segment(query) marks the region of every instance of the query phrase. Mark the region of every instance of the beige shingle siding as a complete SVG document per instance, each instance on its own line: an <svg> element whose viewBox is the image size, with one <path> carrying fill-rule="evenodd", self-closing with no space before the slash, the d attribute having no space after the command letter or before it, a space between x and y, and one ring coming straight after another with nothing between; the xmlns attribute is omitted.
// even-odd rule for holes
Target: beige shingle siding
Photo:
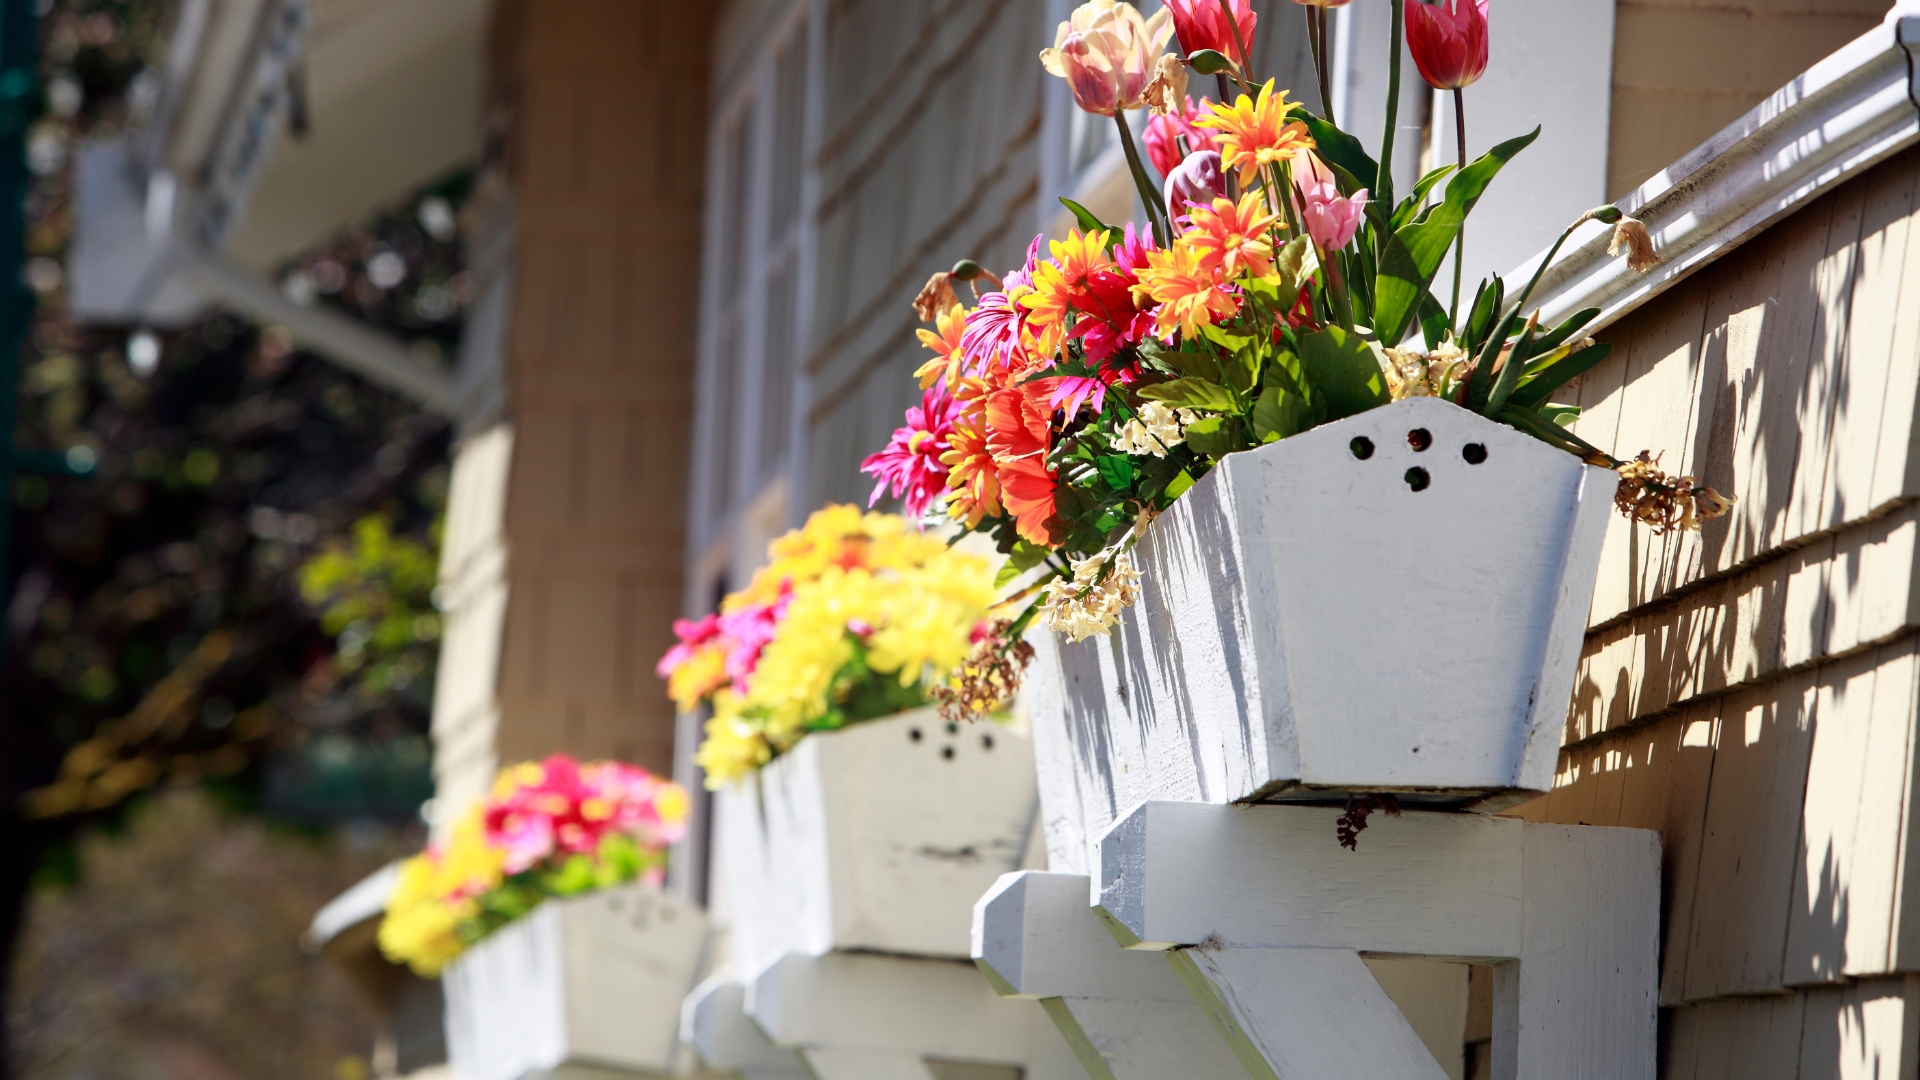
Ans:
<svg viewBox="0 0 1920 1080"><path fill-rule="evenodd" d="M1914 590L1920 515L1915 398L1920 376L1920 229L1920 150L1910 150L1831 192L1607 330L1616 352L1569 395L1587 410L1578 431L1619 456L1664 447L1670 464L1742 499L1732 515L1700 532L1658 539L1618 521L1609 536L1555 792L1516 812L1532 820L1659 828L1664 840L1662 1004L1670 1008L1664 1075L1786 1077L1913 1075L1918 998L1906 974L1920 971L1920 916L1905 894L1917 856L1912 777L1920 678L1920 597ZM1725 1069L1767 1045L1752 1071ZM1878 1052L1881 1073L1855 1071Z"/></svg>
<svg viewBox="0 0 1920 1080"><path fill-rule="evenodd" d="M607 0L543 0L509 6L497 38L496 81L511 112L508 168L514 208L513 294L504 347L508 441L468 439L455 466L461 483L449 515L459 523L466 505L491 504L499 535L461 540L491 552L488 560L468 560L456 599L469 596L477 618L504 598L504 615L491 615L494 640L471 642L442 666L461 686L463 708L447 711L435 728L441 789L456 797L481 790L494 764L562 751L585 757L616 757L670 771L673 712L651 667L671 642L670 622L680 609L697 283L690 259L699 250L710 7Z"/></svg>
<svg viewBox="0 0 1920 1080"><path fill-rule="evenodd" d="M1609 140L1608 197L1617 199L1745 113L1824 56L1874 27L1892 6L1886 0L1621 0L1616 9L1614 73Z"/></svg>

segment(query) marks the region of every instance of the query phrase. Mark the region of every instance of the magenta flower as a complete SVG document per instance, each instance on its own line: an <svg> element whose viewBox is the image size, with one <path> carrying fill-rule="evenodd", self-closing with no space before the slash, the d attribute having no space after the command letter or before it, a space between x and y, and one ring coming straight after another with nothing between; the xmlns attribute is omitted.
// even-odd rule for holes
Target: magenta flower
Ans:
<svg viewBox="0 0 1920 1080"><path fill-rule="evenodd" d="M906 425L895 431L886 447L863 460L861 470L879 479L868 502L870 507L890 489L893 496L902 499L904 515L918 522L945 488L948 470L942 460L961 404L951 397L944 380L937 380L923 392L921 404L906 410Z"/></svg>
<svg viewBox="0 0 1920 1080"><path fill-rule="evenodd" d="M782 582L779 598L771 604L756 605L720 615L721 636L729 650L726 665L727 674L733 681L735 692L743 695L748 692L747 680L757 667L757 662L766 645L771 642L791 600L792 582Z"/></svg>
<svg viewBox="0 0 1920 1080"><path fill-rule="evenodd" d="M718 614L710 614L697 621L678 619L671 626L679 642L669 650L657 664L656 673L661 679L669 678L674 670L687 661L703 646L715 640L721 633Z"/></svg>

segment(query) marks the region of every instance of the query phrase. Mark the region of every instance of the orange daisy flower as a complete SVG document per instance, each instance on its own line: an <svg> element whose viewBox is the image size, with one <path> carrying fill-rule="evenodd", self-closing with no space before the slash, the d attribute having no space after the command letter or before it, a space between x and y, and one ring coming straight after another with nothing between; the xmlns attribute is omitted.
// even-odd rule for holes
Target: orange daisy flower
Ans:
<svg viewBox="0 0 1920 1080"><path fill-rule="evenodd" d="M1148 250L1147 265L1138 271L1139 283L1132 287L1137 298L1150 298L1160 305L1154 310L1156 334L1164 338L1177 329L1190 338L1198 335L1200 326L1214 323L1237 313L1237 301L1222 288L1203 251L1184 235L1176 239L1171 250Z"/></svg>
<svg viewBox="0 0 1920 1080"><path fill-rule="evenodd" d="M929 361L916 371L920 386L923 390L930 387L942 378L950 389L957 385L965 362L962 339L966 323L967 309L955 302L945 313L937 317L936 325L938 333L922 329L917 330L918 340L936 354L935 359Z"/></svg>
<svg viewBox="0 0 1920 1080"><path fill-rule="evenodd" d="M1286 120L1295 103L1288 101L1285 92L1274 93L1274 80L1269 79L1254 101L1241 93L1232 106L1209 102L1210 114L1195 120L1196 126L1215 129L1223 169L1239 168L1241 184L1250 184L1263 166L1284 161L1299 150L1315 148L1316 144L1303 122Z"/></svg>
<svg viewBox="0 0 1920 1080"><path fill-rule="evenodd" d="M1261 278L1271 272L1274 247L1268 237L1279 215L1266 213L1263 195L1257 191L1244 194L1237 206L1226 198L1216 198L1211 207L1195 205L1190 208L1189 216L1192 226L1180 239L1199 252L1204 263L1222 280L1232 280L1244 272Z"/></svg>

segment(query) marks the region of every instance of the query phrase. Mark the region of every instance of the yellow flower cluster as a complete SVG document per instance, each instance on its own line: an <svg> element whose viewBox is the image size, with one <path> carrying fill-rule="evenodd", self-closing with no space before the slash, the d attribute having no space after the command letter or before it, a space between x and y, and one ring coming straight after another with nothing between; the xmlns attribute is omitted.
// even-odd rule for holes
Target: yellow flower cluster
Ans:
<svg viewBox="0 0 1920 1080"><path fill-rule="evenodd" d="M404 960L418 974L432 979L467 947L457 928L479 914L478 897L501 884L506 852L486 843L480 803L454 825L446 848L437 855L422 853L402 863L399 879L378 932L378 943L386 956Z"/></svg>
<svg viewBox="0 0 1920 1080"><path fill-rule="evenodd" d="M894 515L864 514L850 506L832 506L813 515L804 527L772 542L771 561L742 592L726 598L723 611L772 602L789 586L792 596L742 695L725 688L713 696L714 713L697 759L716 788L748 774L797 742L809 729L827 721L851 686L849 674L863 651L866 671L908 687L933 685L967 657L973 633L995 601L994 568L987 559L956 552Z"/></svg>

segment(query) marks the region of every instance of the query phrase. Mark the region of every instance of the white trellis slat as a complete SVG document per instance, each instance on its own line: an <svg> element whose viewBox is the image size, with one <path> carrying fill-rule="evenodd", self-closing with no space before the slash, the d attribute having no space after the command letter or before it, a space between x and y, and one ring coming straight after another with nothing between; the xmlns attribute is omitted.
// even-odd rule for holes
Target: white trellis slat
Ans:
<svg viewBox="0 0 1920 1080"><path fill-rule="evenodd" d="M1025 735L996 724L950 725L929 708L808 736L753 777L716 793L720 857L731 913L735 969L748 975L790 951L815 955L843 949L966 959L972 902L1003 873L1022 865L1037 807L1031 742Z"/></svg>
<svg viewBox="0 0 1920 1080"><path fill-rule="evenodd" d="M708 1065L738 1073L743 1080L813 1080L797 1052L774 1044L745 1012L746 987L730 975L720 974L708 978L683 1002L680 1039Z"/></svg>
<svg viewBox="0 0 1920 1080"><path fill-rule="evenodd" d="M1362 953L1495 965L1493 1075L1498 1080L1551 1076L1582 1080L1650 1080L1654 1076L1659 913L1659 834L1646 830L1546 825L1468 814L1410 812L1399 818L1377 818L1354 853L1333 842L1334 809L1296 806L1227 807L1149 801L1119 820L1098 845L1091 900L1116 939L1132 948L1175 952L1174 967L1253 1076L1307 1080L1445 1076L1361 960Z"/></svg>
<svg viewBox="0 0 1920 1080"><path fill-rule="evenodd" d="M549 900L468 950L443 973L450 1063L458 1080L516 1080L535 1075L653 1075L673 1070L682 1058L676 1040L679 1003L693 985L706 940L707 919L699 908L655 889L638 884L570 898Z"/></svg>
<svg viewBox="0 0 1920 1080"><path fill-rule="evenodd" d="M1227 459L1147 528L1136 550L1143 592L1110 636L1070 645L1043 631L1028 682L1053 870L1084 870L1085 856L1074 851L1122 810L1146 799L1223 803L1331 796L1344 791L1400 791L1408 800L1486 801L1550 788L1614 485L1610 473L1462 408L1432 399L1409 399ZM1484 462L1471 462L1468 447L1485 449Z"/></svg>
<svg viewBox="0 0 1920 1080"><path fill-rule="evenodd" d="M1000 998L973 964L953 960L837 952L819 956L788 954L760 971L747 987L746 1011L776 1043L796 1048L818 1080L935 1080L929 1061L1016 1069L1029 1080L1083 1080L1084 1070L1041 1008L1030 1002Z"/></svg>
<svg viewBox="0 0 1920 1080"><path fill-rule="evenodd" d="M1245 1072L1161 953L1121 950L1088 905L1089 882L1086 876L1026 871L1004 876L975 906L973 932L974 960L1001 995L1039 1000L1095 1080L1161 1080L1176 1076L1192 1080L1243 1080Z"/></svg>

